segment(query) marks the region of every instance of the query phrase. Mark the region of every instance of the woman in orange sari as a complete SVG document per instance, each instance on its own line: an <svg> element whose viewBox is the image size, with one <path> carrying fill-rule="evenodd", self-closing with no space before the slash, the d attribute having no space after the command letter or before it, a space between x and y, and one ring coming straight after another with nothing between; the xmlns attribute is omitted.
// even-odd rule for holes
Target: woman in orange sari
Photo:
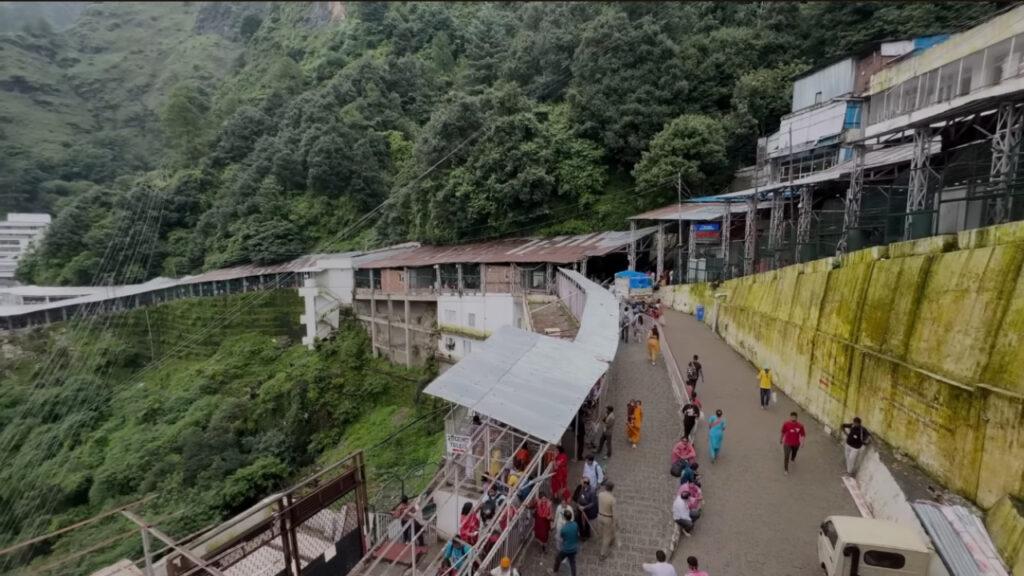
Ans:
<svg viewBox="0 0 1024 576"><path fill-rule="evenodd" d="M627 406L628 418L627 416L626 430L629 441L635 449L640 439L640 433L643 420L643 413L642 402L638 400L633 400Z"/></svg>

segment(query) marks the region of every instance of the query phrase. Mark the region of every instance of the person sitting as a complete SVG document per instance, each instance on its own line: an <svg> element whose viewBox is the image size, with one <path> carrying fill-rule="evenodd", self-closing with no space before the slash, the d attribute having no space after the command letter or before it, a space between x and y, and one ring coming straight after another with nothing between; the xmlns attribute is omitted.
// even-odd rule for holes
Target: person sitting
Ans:
<svg viewBox="0 0 1024 576"><path fill-rule="evenodd" d="M691 465L696 462L696 452L692 444L686 436L682 436L673 448L671 460L673 464L682 460L687 462Z"/></svg>
<svg viewBox="0 0 1024 576"><path fill-rule="evenodd" d="M702 490L698 484L693 481L680 485L678 495L688 494L688 503L690 510L691 521L696 521L701 515L703 500Z"/></svg>
<svg viewBox="0 0 1024 576"><path fill-rule="evenodd" d="M672 511L674 521L685 536L690 536L694 526L690 511L688 500L690 495L687 491L678 495L673 501Z"/></svg>
<svg viewBox="0 0 1024 576"><path fill-rule="evenodd" d="M680 484L691 482L699 482L699 477L697 471L699 467L699 463L695 462L691 464L688 460L684 460L683 468L682 468L680 476Z"/></svg>
<svg viewBox="0 0 1024 576"><path fill-rule="evenodd" d="M449 541L445 546L442 554L443 560L448 569L441 574L457 574L460 570L472 551L471 546L456 537Z"/></svg>

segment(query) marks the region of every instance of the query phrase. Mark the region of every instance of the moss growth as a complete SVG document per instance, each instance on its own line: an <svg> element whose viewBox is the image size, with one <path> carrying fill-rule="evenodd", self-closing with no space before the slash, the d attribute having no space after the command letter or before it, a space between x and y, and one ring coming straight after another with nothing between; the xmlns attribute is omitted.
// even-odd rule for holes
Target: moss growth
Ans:
<svg viewBox="0 0 1024 576"><path fill-rule="evenodd" d="M479 340L484 340L490 336L492 332L455 325L445 324L439 324L439 330L443 333L463 336Z"/></svg>

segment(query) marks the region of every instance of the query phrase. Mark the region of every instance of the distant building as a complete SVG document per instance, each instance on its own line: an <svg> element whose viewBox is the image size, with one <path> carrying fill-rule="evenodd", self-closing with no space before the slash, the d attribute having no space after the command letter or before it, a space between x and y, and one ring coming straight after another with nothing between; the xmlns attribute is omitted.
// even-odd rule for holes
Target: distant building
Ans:
<svg viewBox="0 0 1024 576"><path fill-rule="evenodd" d="M0 284L13 282L17 268L19 260L31 246L42 237L51 221L50 215L43 213L9 213L4 220L0 222Z"/></svg>
<svg viewBox="0 0 1024 576"><path fill-rule="evenodd" d="M556 298L557 269L564 266L601 281L630 266L631 246L654 234L655 228L630 231L606 232L549 238L514 238L451 246L400 245L374 252L336 255L316 262L299 291L307 303L301 320L306 326L305 345L310 346L337 328L340 307L351 308L371 335L374 353L407 365L420 365L432 356L451 364L466 356L504 325L571 339L577 327Z"/></svg>

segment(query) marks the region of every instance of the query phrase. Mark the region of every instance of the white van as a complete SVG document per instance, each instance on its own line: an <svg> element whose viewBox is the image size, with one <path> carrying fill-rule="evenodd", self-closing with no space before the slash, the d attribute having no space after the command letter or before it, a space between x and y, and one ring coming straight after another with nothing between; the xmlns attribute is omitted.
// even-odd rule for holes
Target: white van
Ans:
<svg viewBox="0 0 1024 576"><path fill-rule="evenodd" d="M881 520L846 516L829 516L820 526L818 542L818 557L826 576L950 576L944 564L929 542L919 532L896 523Z"/></svg>

